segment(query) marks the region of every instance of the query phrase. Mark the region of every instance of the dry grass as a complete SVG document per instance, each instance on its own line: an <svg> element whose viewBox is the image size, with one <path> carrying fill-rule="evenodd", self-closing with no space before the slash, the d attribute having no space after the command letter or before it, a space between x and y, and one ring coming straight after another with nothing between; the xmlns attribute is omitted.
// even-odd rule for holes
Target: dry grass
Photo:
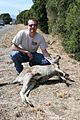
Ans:
<svg viewBox="0 0 80 120"><path fill-rule="evenodd" d="M12 62L9 56L10 48L12 39L15 35L20 29L26 28L25 26L21 25L17 25L15 31L11 32L6 36L5 36L4 40L0 45L0 120L79 120L80 118L80 64L76 61L68 56L64 51L62 45L61 47L61 42L57 35L53 37L50 35L43 34L47 41L49 45L48 51L50 52L52 56L56 54L57 54L61 55L62 59L60 61L60 65L62 69L63 70L70 74L71 79L75 80L74 81L74 82L69 81L71 85L69 87L64 83L58 82L60 81L55 78L51 78L49 82L39 86L31 91L31 96L33 99L33 103L34 103L36 107L34 108L32 108L26 104L21 103L21 99L19 93L21 89L22 86L21 86L17 84L13 85L1 84L3 83L11 81L15 79L16 78L16 74L15 69L12 64Z"/></svg>

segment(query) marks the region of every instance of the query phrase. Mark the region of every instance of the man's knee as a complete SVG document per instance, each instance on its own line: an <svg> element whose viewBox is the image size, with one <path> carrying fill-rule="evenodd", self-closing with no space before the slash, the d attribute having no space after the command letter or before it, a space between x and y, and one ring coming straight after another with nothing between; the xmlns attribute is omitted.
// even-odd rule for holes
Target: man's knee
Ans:
<svg viewBox="0 0 80 120"><path fill-rule="evenodd" d="M17 60L18 62L19 52L20 51L12 51L10 55L12 60L15 62Z"/></svg>

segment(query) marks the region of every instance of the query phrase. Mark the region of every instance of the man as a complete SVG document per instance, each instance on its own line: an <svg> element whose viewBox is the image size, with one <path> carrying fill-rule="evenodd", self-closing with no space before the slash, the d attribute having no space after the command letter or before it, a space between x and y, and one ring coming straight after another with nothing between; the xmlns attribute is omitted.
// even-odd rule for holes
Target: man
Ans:
<svg viewBox="0 0 80 120"><path fill-rule="evenodd" d="M28 22L28 29L19 31L15 37L13 38L12 43L13 43L11 47L12 51L11 53L11 57L15 65L17 72L19 73L23 70L23 66L22 63L26 62L30 62L29 63L30 66L37 65L45 65L50 64L48 60L45 59L45 57L50 57L50 56L46 49L47 47L47 45L43 36L37 32L38 21L35 19L29 19ZM40 47L43 54L37 52L37 51L39 47Z"/></svg>

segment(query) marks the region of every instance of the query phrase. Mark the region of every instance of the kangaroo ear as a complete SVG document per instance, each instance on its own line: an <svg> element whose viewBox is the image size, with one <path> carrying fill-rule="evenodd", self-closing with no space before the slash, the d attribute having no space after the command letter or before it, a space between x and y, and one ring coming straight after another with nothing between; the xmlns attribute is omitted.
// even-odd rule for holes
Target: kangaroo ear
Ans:
<svg viewBox="0 0 80 120"><path fill-rule="evenodd" d="M56 57L54 58L61 59L61 56L60 55L56 55Z"/></svg>
<svg viewBox="0 0 80 120"><path fill-rule="evenodd" d="M52 64L59 63L59 61L61 58L61 56L57 55L55 56L57 57L44 57Z"/></svg>
<svg viewBox="0 0 80 120"><path fill-rule="evenodd" d="M56 55L56 57L54 57L54 63L60 64L59 63L59 59L60 61L61 57L62 56Z"/></svg>

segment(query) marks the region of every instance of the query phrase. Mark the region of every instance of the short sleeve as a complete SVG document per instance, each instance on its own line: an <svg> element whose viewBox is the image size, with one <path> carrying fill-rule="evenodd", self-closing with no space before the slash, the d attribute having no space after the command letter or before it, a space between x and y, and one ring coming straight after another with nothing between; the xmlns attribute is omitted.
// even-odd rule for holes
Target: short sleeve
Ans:
<svg viewBox="0 0 80 120"><path fill-rule="evenodd" d="M22 40L22 31L19 31L13 39L12 42L13 43L17 45L20 45Z"/></svg>
<svg viewBox="0 0 80 120"><path fill-rule="evenodd" d="M46 49L48 46L43 36L41 36L40 48L42 49Z"/></svg>

